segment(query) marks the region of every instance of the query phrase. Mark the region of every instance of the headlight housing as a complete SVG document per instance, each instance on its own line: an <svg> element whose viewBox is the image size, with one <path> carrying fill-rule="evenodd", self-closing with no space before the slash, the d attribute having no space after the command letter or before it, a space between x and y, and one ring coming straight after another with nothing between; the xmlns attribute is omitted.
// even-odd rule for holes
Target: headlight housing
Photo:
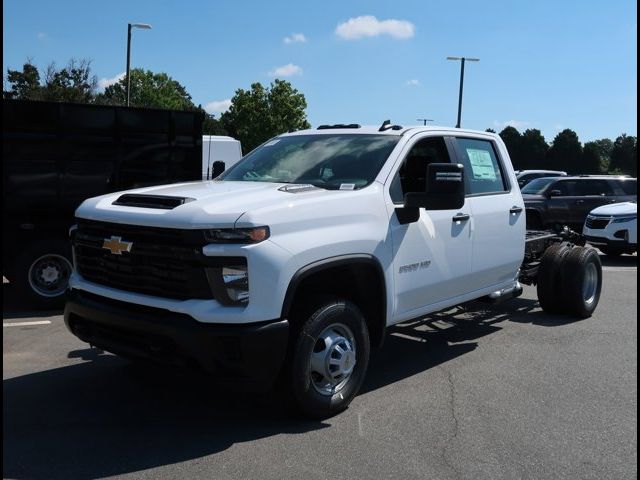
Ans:
<svg viewBox="0 0 640 480"><path fill-rule="evenodd" d="M212 243L231 244L249 244L261 242L269 238L270 234L269 226L261 226L260 227L242 228L232 228L210 229L204 231L205 240Z"/></svg>
<svg viewBox="0 0 640 480"><path fill-rule="evenodd" d="M637 215L628 215L630 216L625 216L613 217L612 219L612 223L624 223L636 220L637 219Z"/></svg>
<svg viewBox="0 0 640 480"><path fill-rule="evenodd" d="M216 300L223 305L232 306L243 306L249 303L249 284L247 258L242 257L219 257L207 259L211 263L205 268L208 282Z"/></svg>

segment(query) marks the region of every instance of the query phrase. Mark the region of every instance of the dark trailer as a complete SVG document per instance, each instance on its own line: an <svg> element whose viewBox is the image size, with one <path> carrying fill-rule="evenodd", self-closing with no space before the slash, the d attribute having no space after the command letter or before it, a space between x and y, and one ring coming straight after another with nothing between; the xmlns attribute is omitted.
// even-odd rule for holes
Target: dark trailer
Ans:
<svg viewBox="0 0 640 480"><path fill-rule="evenodd" d="M17 291L25 295L32 306L49 307L61 305L71 269L68 231L73 222L73 211L84 199L115 191L139 187L201 179L203 115L199 112L12 100L3 100L3 274Z"/></svg>

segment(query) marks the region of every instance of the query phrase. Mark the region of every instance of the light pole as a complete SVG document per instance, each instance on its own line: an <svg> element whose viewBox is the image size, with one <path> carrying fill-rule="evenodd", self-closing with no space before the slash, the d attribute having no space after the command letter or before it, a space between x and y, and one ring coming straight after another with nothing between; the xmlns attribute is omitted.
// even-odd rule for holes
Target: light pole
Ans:
<svg viewBox="0 0 640 480"><path fill-rule="evenodd" d="M447 60L460 60L461 64L460 83L459 92L458 111L456 128L460 128L461 124L461 119L462 99L463 91L464 71L465 61L474 61L476 62L480 60L478 58L462 57L447 57Z"/></svg>
<svg viewBox="0 0 640 480"><path fill-rule="evenodd" d="M149 29L153 28L149 24L135 23L134 24L128 23L127 48L126 78L126 106L130 106L130 60L131 40L131 36L132 28Z"/></svg>
<svg viewBox="0 0 640 480"><path fill-rule="evenodd" d="M422 122L423 122L423 125L426 126L426 122L430 121L434 121L432 119L428 119L420 118L418 119L417 120L417 121Z"/></svg>

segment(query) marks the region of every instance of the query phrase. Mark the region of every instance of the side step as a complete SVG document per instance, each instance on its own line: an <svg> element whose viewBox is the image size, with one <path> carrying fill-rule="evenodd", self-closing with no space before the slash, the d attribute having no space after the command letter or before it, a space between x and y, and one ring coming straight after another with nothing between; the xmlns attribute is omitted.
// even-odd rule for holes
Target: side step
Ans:
<svg viewBox="0 0 640 480"><path fill-rule="evenodd" d="M480 298L477 300L485 303L494 304L498 304L510 299L516 298L520 296L523 292L523 288L519 282L516 282L515 286L490 293L489 295Z"/></svg>

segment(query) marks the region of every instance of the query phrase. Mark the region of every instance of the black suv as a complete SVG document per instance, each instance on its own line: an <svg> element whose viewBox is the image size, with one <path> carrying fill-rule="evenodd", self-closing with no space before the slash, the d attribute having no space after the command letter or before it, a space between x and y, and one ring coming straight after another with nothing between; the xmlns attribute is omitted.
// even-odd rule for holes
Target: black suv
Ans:
<svg viewBox="0 0 640 480"><path fill-rule="evenodd" d="M637 179L633 178L617 176L573 176L567 177L541 178L534 180L523 187L522 192L526 207L527 221L527 227L531 229L541 229L566 225L580 232L588 213L595 208L606 204L637 200Z"/></svg>

